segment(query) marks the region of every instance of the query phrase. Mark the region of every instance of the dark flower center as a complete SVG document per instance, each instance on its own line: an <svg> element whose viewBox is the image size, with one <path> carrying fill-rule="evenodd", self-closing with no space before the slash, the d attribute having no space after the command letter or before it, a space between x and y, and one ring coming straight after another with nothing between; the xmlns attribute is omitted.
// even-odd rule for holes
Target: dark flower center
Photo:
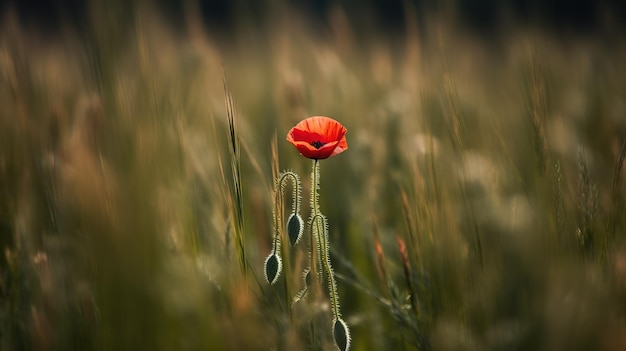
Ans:
<svg viewBox="0 0 626 351"><path fill-rule="evenodd" d="M316 141L309 143L316 148L317 149L318 149L324 145L324 143L320 141Z"/></svg>

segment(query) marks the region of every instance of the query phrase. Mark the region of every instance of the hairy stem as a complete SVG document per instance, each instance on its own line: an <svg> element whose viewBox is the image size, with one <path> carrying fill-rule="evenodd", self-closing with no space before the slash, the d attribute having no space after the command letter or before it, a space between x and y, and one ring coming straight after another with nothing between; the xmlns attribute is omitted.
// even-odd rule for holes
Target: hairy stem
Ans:
<svg viewBox="0 0 626 351"><path fill-rule="evenodd" d="M314 160L313 170L312 199L312 203L313 215L311 220L311 224L314 229L311 234L317 234L317 238L321 247L320 251L323 268L326 272L328 278L329 290L334 320L338 320L340 317L337 289L335 280L330 260L329 253L328 232L325 218L321 213L319 206L319 160Z"/></svg>

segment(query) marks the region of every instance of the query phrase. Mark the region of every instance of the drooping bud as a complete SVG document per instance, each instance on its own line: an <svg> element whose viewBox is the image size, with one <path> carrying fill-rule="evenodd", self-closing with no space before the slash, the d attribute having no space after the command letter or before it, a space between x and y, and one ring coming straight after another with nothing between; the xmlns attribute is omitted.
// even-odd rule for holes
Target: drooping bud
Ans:
<svg viewBox="0 0 626 351"><path fill-rule="evenodd" d="M302 236L303 232L304 224L302 219L298 213L292 213L289 217L287 223L287 231L291 245L294 246L298 243Z"/></svg>
<svg viewBox="0 0 626 351"><path fill-rule="evenodd" d="M282 263L280 257L273 252L265 259L264 275L267 282L272 285L276 282L279 276L282 269Z"/></svg>
<svg viewBox="0 0 626 351"><path fill-rule="evenodd" d="M333 331L333 337L336 345L341 351L345 351L349 350L351 338L348 326L341 318L334 320Z"/></svg>

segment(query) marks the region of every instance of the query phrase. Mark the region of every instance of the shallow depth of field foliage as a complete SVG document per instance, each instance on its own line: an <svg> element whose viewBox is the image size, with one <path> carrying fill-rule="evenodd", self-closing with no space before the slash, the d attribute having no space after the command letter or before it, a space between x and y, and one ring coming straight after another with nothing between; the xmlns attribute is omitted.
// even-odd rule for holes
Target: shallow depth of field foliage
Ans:
<svg viewBox="0 0 626 351"><path fill-rule="evenodd" d="M626 43L621 37L557 36L533 27L509 26L496 39L483 39L436 12L423 23L407 8L406 27L401 35L353 28L348 11L335 7L323 30L278 4L269 17L247 22L243 14L228 37L208 32L190 1L182 23L174 25L156 8L143 3L95 1L89 5L87 25L79 32L69 28L50 34L36 29L7 11L0 24L0 350L332 350L327 289L322 287L317 296L291 304L299 289L309 232L305 231L304 246L288 249L289 270L272 287L263 280L263 262L271 248L273 179L277 171L290 168L301 176L304 188L303 215L306 222L311 163L285 141L286 132L301 119L315 115L332 116L348 128L348 151L322 162L320 206L328 220L331 252L344 318L352 333L352 350L622 350L626 348L626 177L623 169L626 135ZM233 97L238 154L231 153L224 84ZM233 157L240 163L241 200L234 193Z"/></svg>

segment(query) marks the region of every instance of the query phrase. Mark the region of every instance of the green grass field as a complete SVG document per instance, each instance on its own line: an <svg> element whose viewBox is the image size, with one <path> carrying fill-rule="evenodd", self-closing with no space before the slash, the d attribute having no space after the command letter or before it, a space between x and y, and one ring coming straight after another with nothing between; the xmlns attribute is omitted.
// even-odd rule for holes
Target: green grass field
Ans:
<svg viewBox="0 0 626 351"><path fill-rule="evenodd" d="M622 350L626 348L626 231L624 159L626 155L626 43L618 38L563 37L528 28L506 28L496 41L486 41L441 18L420 26L409 15L404 36L354 31L341 9L332 14L330 30L321 33L284 9L260 28L242 22L229 40L208 34L191 10L182 28L173 28L154 8L139 4L129 12L106 2L93 2L88 29L79 34L69 29L48 37L7 13L0 26L0 350L334 350L331 310L326 282L314 284L308 297L294 303L308 260L310 231L306 227L301 244L292 248L283 242L284 270L275 285L266 284L262 270L273 241L274 178L282 169L299 173L303 187L302 218L310 217L311 163L284 139L290 128L306 117L325 114L347 127L348 151L321 162L320 208L328 220L330 251L343 317L352 334L351 350ZM226 104L228 91L232 95L234 132L239 148L232 153ZM292 203L287 191L284 208Z"/></svg>

